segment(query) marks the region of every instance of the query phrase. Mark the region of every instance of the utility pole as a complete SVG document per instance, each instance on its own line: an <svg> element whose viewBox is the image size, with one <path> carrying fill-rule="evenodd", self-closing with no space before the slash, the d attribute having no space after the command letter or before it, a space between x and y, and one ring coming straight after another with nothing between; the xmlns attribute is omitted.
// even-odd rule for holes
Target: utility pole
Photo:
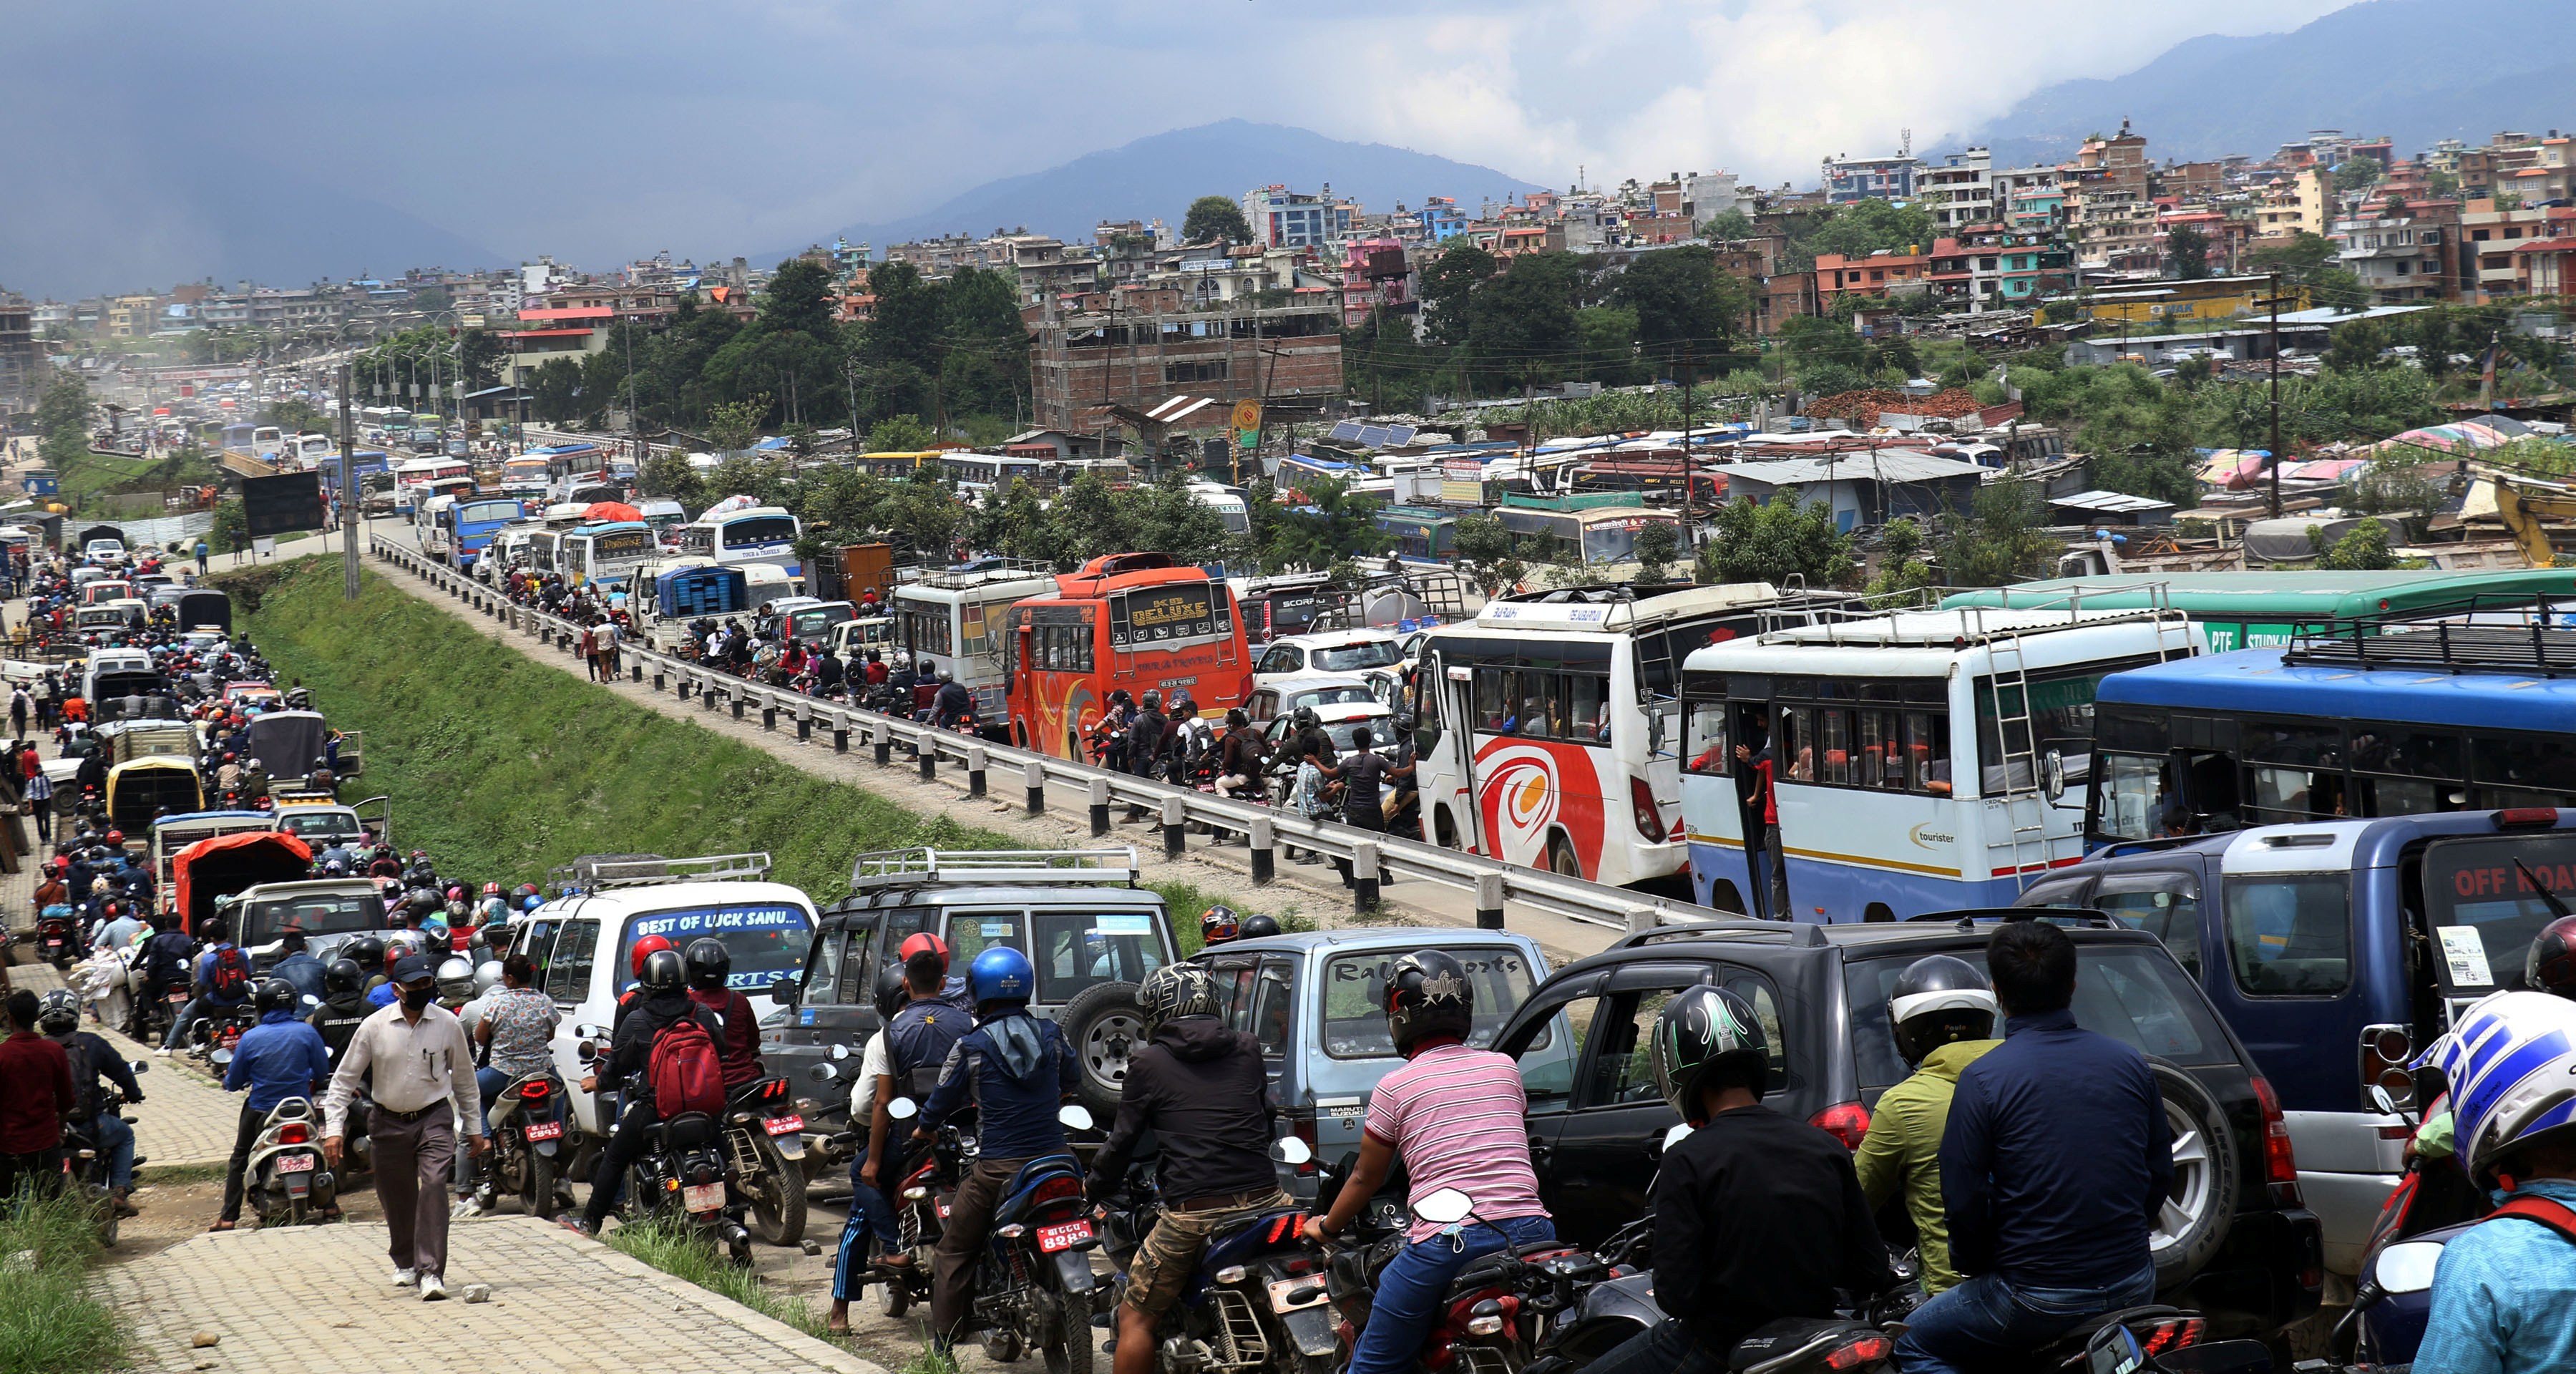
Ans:
<svg viewBox="0 0 2576 1374"><path fill-rule="evenodd" d="M2281 514L2280 474L2284 455L2281 448L2279 397L2280 364L2279 309L2281 304L2279 272L2269 273L2270 287L2266 302L2269 313L2270 362L2269 367L2269 437L2270 451L2267 511L2269 517L2278 519Z"/></svg>
<svg viewBox="0 0 2576 1374"><path fill-rule="evenodd" d="M351 413L351 393L354 383L353 367L345 362L339 367L338 386L340 473L340 520L343 538L344 598L352 603L359 599L360 567L356 535L359 501L354 469L354 429Z"/></svg>
<svg viewBox="0 0 2576 1374"><path fill-rule="evenodd" d="M1684 480L1683 505L1683 533L1686 546L1690 541L1694 530L1694 497L1692 450L1692 399L1695 376L1695 352L1687 347L1680 366L1685 396L1682 411L1682 473Z"/></svg>

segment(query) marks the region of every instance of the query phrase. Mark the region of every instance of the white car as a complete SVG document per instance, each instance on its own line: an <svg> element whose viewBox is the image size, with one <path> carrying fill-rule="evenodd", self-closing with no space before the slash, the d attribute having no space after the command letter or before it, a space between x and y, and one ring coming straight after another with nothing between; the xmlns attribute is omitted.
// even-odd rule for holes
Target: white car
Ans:
<svg viewBox="0 0 2576 1374"><path fill-rule="evenodd" d="M84 547L83 556L87 562L102 567L116 567L124 565L128 559L128 551L120 539L102 539L90 540Z"/></svg>
<svg viewBox="0 0 2576 1374"><path fill-rule="evenodd" d="M1320 709L1336 706L1385 703L1375 679L1356 675L1322 675L1279 679L1255 689L1244 708L1256 728L1305 706Z"/></svg>
<svg viewBox="0 0 2576 1374"><path fill-rule="evenodd" d="M1355 674L1383 684L1379 699L1391 701L1400 686L1404 650L1395 631L1364 628L1326 633L1294 635L1277 639L1263 649L1255 665L1255 689L1300 677L1327 674Z"/></svg>

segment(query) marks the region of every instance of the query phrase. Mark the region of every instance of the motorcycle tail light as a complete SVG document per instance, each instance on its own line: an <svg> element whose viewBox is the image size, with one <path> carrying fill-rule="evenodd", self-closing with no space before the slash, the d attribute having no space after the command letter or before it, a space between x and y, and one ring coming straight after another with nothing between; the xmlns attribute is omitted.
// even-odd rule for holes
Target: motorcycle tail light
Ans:
<svg viewBox="0 0 2576 1374"><path fill-rule="evenodd" d="M309 1144L310 1133L308 1127L302 1123L289 1123L281 1126L279 1132L279 1144Z"/></svg>
<svg viewBox="0 0 2576 1374"><path fill-rule="evenodd" d="M1057 1175L1037 1185L1031 1197L1031 1204L1035 1205L1080 1197L1082 1190L1081 1183L1069 1175Z"/></svg>
<svg viewBox="0 0 2576 1374"><path fill-rule="evenodd" d="M521 1090L521 1098L528 1101L541 1101L550 1095L551 1089L549 1084L540 1081L527 1084Z"/></svg>
<svg viewBox="0 0 2576 1374"><path fill-rule="evenodd" d="M2195 1315L2179 1315L2132 1326L2132 1334L2138 1338L2142 1349L2150 1356L2168 1353L2196 1344L2205 1330L2205 1319Z"/></svg>
<svg viewBox="0 0 2576 1374"><path fill-rule="evenodd" d="M1857 1333L1825 1355L1826 1368L1839 1371L1862 1368L1886 1360L1892 1350L1892 1343L1886 1335L1875 1331Z"/></svg>
<svg viewBox="0 0 2576 1374"><path fill-rule="evenodd" d="M1844 1102L1829 1106L1812 1115L1808 1123L1834 1136L1849 1149L1857 1151L1868 1131L1871 1119L1867 1109L1857 1102Z"/></svg>

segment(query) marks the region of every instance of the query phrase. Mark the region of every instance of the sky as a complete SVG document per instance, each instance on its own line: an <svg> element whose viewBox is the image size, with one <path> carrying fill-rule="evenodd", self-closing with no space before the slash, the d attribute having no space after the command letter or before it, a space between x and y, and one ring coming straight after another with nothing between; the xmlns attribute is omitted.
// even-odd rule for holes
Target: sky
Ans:
<svg viewBox="0 0 2576 1374"><path fill-rule="evenodd" d="M969 187L1167 130L1234 116L1441 154L1550 186L1725 167L1758 184L1813 183L1820 157L1939 146L2053 81L2128 72L2185 37L2291 30L2348 0L1586 0L1298 0L954 0L893 6L856 0L453 0L423 8L330 0L238 0L218 7L139 0L1 0L0 179L13 206L0 220L0 284L183 264L216 234L257 236L263 223L353 201L386 208L510 262L542 252L593 267L664 249L701 259L793 243L923 209Z"/></svg>

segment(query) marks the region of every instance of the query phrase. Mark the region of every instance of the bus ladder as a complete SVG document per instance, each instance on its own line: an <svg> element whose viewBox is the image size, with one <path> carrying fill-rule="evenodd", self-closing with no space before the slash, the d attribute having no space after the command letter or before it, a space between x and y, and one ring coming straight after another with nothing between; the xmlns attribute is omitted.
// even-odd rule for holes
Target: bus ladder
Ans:
<svg viewBox="0 0 2576 1374"><path fill-rule="evenodd" d="M2008 631L1990 641L1990 677L1995 699L2003 778L2002 794L2006 823L2011 826L2012 870L2017 892L2027 888L2033 866L2025 857L2026 848L2036 846L2038 869L2045 870L2049 857L2046 828L2048 806L2040 776L2025 657L2020 631ZM2018 714L2006 714L2005 692L2009 689L2016 697ZM2017 787L2014 782L2015 763L2022 765L2025 782Z"/></svg>

